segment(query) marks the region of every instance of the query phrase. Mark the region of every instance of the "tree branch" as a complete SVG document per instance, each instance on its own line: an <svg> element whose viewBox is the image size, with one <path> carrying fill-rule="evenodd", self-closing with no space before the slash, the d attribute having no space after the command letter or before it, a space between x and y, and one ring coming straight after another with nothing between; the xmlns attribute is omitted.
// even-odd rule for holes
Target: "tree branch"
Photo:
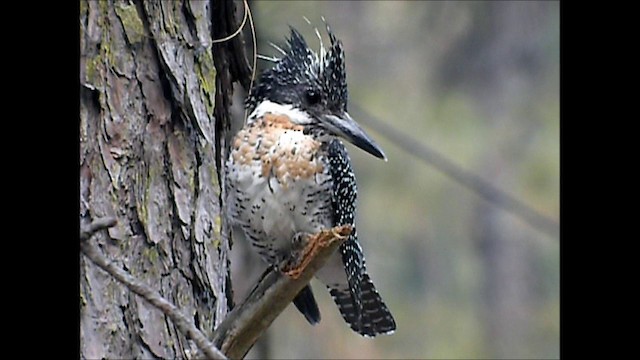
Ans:
<svg viewBox="0 0 640 360"><path fill-rule="evenodd" d="M352 231L351 226L345 225L322 231L309 237L301 255L295 260L296 264L293 268L285 267L285 274L273 269L266 274L253 289L244 302L232 310L214 332L213 341L215 345L231 358L243 358L260 336L278 316L292 301L302 288L308 284L314 274L325 264L329 257Z"/></svg>
<svg viewBox="0 0 640 360"><path fill-rule="evenodd" d="M113 218L101 218L95 220L90 224L81 228L80 236L81 242L81 251L86 256L94 263L122 283L133 292L146 300L165 314L187 338L193 339L200 350L204 353L207 358L214 359L226 359L228 358L210 342L202 333L176 306L162 297L157 292L138 280L121 268L108 261L97 247L87 240L98 231L115 225L117 221Z"/></svg>
<svg viewBox="0 0 640 360"><path fill-rule="evenodd" d="M289 305L302 288L308 284L312 277L325 263L352 230L348 225L337 227L309 236L300 252L293 255L283 267L284 274L274 269L270 270L253 289L245 301L230 312L214 333L212 344L177 307L162 297L156 292L121 268L108 261L96 246L88 240L97 232L115 225L116 221L112 218L101 218L85 226L81 226L80 236L82 253L98 266L122 283L133 292L140 296L163 312L176 326L180 331L195 342L198 347L209 359L243 358L260 336L283 310Z"/></svg>
<svg viewBox="0 0 640 360"><path fill-rule="evenodd" d="M89 224L81 227L80 232L80 238L81 242L88 240L92 235L101 230L109 228L115 226L117 222L114 217L104 217L95 220Z"/></svg>
<svg viewBox="0 0 640 360"><path fill-rule="evenodd" d="M362 108L356 105L350 105L352 112L355 109L359 123L367 125L388 139L399 148L423 161L491 203L518 217L526 222L534 228L544 232L554 238L558 238L560 226L558 221L537 211L522 201L502 190L480 176L459 166L442 154L429 147L425 144L403 133L396 128L369 114Z"/></svg>

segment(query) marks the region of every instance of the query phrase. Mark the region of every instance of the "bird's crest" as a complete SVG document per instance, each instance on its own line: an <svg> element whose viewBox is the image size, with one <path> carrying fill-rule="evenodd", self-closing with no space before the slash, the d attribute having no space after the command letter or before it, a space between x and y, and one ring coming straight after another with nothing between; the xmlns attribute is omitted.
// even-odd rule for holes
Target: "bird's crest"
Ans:
<svg viewBox="0 0 640 360"><path fill-rule="evenodd" d="M315 28L315 32L320 42L319 48L317 52L310 48L301 33L290 25L290 35L284 48L271 44L282 56L278 58L261 56L260 58L276 63L273 67L266 70L260 75L258 83L252 90L246 102L247 109L253 110L257 104L268 96L279 96L284 97L284 101L291 100L292 104L294 99L287 99L285 94L280 93L288 86L309 86L316 87L328 97L327 102L335 107L337 103L345 111L348 94L347 89L344 51L341 42L330 29L329 25L325 22L327 32L331 45L325 49L319 30Z"/></svg>

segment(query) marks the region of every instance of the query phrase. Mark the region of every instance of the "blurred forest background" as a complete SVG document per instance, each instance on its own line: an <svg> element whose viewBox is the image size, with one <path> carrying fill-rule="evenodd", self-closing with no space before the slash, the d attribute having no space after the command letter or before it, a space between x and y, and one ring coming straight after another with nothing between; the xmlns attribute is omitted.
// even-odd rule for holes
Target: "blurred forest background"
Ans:
<svg viewBox="0 0 640 360"><path fill-rule="evenodd" d="M258 39L258 53L265 55L279 55L267 42L282 45L291 25L304 34L311 47L318 48L318 40L303 15L321 30L323 15L345 46L351 110L358 108L447 157L451 161L519 199L549 219L559 222L559 2L541 2L299 1L250 1ZM322 314L322 322L314 328L290 305L249 354L248 358L559 358L559 235L537 228L488 201L390 141L384 133L374 131L363 117L360 122L383 148L389 159L386 163L348 145L359 183L358 231L371 276L395 317L398 327L396 334L369 339L360 337L346 326L321 282L312 281ZM233 281L237 302L265 266L235 241L233 251ZM273 64L258 59L259 70ZM357 121L363 112L351 111Z"/></svg>

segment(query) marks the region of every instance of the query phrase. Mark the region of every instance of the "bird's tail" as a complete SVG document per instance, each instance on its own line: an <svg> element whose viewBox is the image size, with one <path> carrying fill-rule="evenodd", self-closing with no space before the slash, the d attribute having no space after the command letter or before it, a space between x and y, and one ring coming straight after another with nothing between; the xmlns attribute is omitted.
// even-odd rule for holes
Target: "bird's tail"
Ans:
<svg viewBox="0 0 640 360"><path fill-rule="evenodd" d="M304 315L308 322L312 325L319 323L321 319L320 312L312 291L310 285L307 285L297 294L293 301L294 304L299 311Z"/></svg>
<svg viewBox="0 0 640 360"><path fill-rule="evenodd" d="M331 294L342 316L352 329L362 335L368 337L374 337L379 334L390 334L394 332L396 328L395 320L377 291L368 274L366 272L362 274L362 281L360 286L361 304L359 309L349 290L343 290L336 288L329 288Z"/></svg>

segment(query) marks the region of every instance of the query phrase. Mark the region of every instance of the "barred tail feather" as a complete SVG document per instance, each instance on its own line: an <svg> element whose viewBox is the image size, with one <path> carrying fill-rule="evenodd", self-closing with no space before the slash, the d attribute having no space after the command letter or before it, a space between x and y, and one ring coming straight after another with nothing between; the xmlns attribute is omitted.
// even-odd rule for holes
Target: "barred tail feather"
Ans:
<svg viewBox="0 0 640 360"><path fill-rule="evenodd" d="M350 292L336 288L330 288L330 292L342 316L352 329L362 335L368 337L374 337L380 334L392 334L396 328L395 320L377 291L368 274L364 273L361 285L361 298L362 308L358 309L355 304ZM358 322L358 314L360 314L360 318Z"/></svg>

